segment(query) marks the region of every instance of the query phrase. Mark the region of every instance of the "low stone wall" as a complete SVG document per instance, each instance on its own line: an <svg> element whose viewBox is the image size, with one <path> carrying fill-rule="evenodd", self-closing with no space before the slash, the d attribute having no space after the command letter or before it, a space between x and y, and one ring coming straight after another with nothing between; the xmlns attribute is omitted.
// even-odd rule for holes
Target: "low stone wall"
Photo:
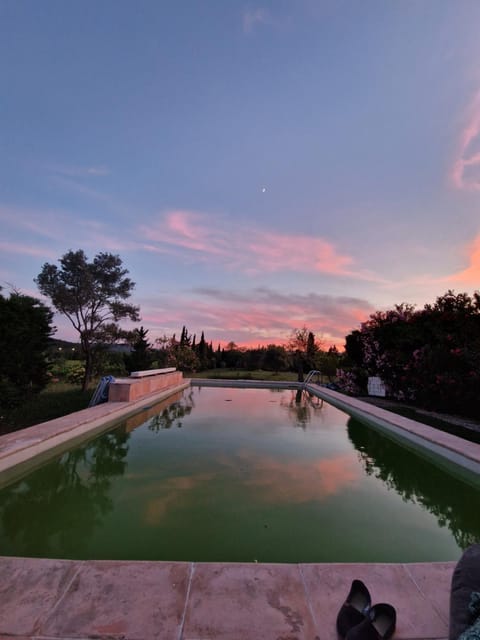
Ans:
<svg viewBox="0 0 480 640"><path fill-rule="evenodd" d="M163 373L134 378L119 378L109 385L109 402L129 402L137 400L147 395L180 385L183 381L183 374L179 371L172 371Z"/></svg>

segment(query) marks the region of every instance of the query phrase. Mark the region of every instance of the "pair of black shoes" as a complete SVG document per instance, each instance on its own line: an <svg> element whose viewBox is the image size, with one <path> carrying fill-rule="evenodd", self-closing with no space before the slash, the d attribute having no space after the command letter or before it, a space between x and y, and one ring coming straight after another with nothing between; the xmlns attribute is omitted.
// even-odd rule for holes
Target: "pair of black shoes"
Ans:
<svg viewBox="0 0 480 640"><path fill-rule="evenodd" d="M354 580L349 593L337 616L337 630L340 636L346 640L386 640L392 636L396 626L396 611L390 604L380 603L372 606L369 591L363 582L359 580Z"/></svg>

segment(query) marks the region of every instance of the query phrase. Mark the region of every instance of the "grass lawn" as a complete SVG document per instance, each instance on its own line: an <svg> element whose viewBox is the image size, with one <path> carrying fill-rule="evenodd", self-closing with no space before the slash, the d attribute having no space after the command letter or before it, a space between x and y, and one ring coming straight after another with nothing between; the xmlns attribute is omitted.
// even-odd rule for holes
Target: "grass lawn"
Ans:
<svg viewBox="0 0 480 640"><path fill-rule="evenodd" d="M403 416L431 426L443 431L460 437L473 442L480 444L480 432L469 428L462 425L457 422L451 422L429 415L423 411L418 411L411 407L397 407L391 406L388 410Z"/></svg>
<svg viewBox="0 0 480 640"><path fill-rule="evenodd" d="M225 368L217 368L193 373L184 374L186 378L204 378L215 379L238 380L257 380L280 381L297 381L297 373L293 372L276 372L261 370L255 370L251 371Z"/></svg>
<svg viewBox="0 0 480 640"><path fill-rule="evenodd" d="M60 383L52 383L39 394L25 401L22 405L0 417L0 435L46 421L86 408L92 395L92 389L82 393L81 386L72 384Z"/></svg>

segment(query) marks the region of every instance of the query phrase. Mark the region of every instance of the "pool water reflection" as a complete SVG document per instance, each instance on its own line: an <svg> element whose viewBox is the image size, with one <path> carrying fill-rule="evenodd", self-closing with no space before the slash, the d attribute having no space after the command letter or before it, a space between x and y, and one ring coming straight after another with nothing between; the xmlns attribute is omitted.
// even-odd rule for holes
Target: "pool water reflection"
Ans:
<svg viewBox="0 0 480 640"><path fill-rule="evenodd" d="M193 387L125 422L116 429L68 453L0 491L0 548L3 555L86 558L269 562L391 562L453 560L459 557L463 548L480 539L480 518L475 507L479 491L324 402L292 390L205 388Z"/></svg>

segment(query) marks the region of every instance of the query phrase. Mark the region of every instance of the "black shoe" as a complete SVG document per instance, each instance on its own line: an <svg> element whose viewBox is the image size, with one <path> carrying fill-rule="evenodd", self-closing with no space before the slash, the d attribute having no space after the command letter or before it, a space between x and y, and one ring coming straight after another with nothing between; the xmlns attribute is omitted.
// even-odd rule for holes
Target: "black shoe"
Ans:
<svg viewBox="0 0 480 640"><path fill-rule="evenodd" d="M384 603L380 603L371 607L367 615L361 623L354 627L352 627L346 636L345 640L386 640L392 636L394 632L396 623L396 611L392 605Z"/></svg>
<svg viewBox="0 0 480 640"><path fill-rule="evenodd" d="M345 602L342 606L338 614L336 623L338 634L344 638L351 628L356 626L363 622L371 607L371 598L368 589L362 581L358 580L353 580L350 591Z"/></svg>

